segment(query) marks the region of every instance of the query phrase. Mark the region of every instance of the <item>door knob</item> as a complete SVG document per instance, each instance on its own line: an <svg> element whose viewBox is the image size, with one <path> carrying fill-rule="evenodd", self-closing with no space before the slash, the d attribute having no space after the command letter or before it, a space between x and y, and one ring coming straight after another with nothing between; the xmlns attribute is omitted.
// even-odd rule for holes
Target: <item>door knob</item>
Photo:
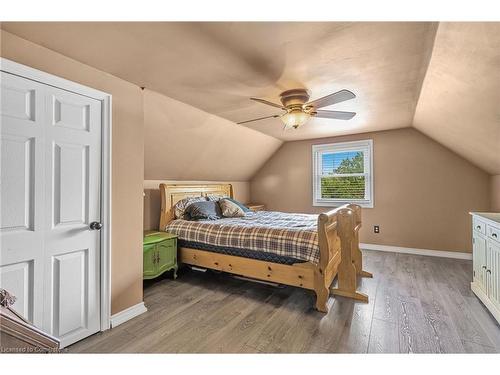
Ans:
<svg viewBox="0 0 500 375"><path fill-rule="evenodd" d="M89 226L91 230L100 230L102 228L102 224L98 222L94 221L95 222L91 222Z"/></svg>

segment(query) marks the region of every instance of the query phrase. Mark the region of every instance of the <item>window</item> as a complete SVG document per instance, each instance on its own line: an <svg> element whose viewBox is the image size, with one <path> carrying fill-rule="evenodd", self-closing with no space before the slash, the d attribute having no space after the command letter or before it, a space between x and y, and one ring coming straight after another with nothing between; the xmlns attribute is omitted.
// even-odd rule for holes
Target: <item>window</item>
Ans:
<svg viewBox="0 0 500 375"><path fill-rule="evenodd" d="M372 140L359 141L319 145L313 145L313 206L339 206L346 203L355 203L365 207L373 208L373 193L372 160L373 144Z"/></svg>

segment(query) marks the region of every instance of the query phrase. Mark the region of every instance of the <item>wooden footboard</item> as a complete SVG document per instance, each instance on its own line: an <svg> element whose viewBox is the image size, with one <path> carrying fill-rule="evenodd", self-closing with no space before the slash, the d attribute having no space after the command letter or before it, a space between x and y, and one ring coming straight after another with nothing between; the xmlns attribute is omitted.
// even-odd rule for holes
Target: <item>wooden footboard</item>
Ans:
<svg viewBox="0 0 500 375"><path fill-rule="evenodd" d="M315 279L314 290L316 294L316 307L319 311L328 312L327 304L329 296L330 287L337 273L339 264L341 259L341 247L342 243L340 237L339 229L340 229L339 221L345 221L345 216L353 211L346 205L324 213L320 214L318 218L318 236L320 255L320 260L318 264L315 268Z"/></svg>

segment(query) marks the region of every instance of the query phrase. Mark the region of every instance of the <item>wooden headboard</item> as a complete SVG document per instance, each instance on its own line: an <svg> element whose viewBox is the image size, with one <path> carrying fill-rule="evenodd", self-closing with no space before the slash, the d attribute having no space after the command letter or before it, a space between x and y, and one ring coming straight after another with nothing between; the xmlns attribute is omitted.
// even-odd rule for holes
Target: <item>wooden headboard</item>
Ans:
<svg viewBox="0 0 500 375"><path fill-rule="evenodd" d="M231 184L182 184L162 184L159 186L161 198L161 208L159 229L163 230L168 223L174 219L174 207L177 202L187 197L197 197L211 195L218 195L233 198L233 190Z"/></svg>

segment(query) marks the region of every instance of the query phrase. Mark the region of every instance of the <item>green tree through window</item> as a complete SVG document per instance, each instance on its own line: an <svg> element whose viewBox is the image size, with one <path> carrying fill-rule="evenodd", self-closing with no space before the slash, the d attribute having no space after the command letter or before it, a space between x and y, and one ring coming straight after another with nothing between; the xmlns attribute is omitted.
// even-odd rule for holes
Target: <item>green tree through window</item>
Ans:
<svg viewBox="0 0 500 375"><path fill-rule="evenodd" d="M358 152L352 157L347 157L343 159L337 167L333 169L333 174L345 174L348 176L333 176L321 177L321 194L322 198L339 199L365 199L365 176L349 176L349 174L358 174L364 172L364 157L363 152Z"/></svg>

